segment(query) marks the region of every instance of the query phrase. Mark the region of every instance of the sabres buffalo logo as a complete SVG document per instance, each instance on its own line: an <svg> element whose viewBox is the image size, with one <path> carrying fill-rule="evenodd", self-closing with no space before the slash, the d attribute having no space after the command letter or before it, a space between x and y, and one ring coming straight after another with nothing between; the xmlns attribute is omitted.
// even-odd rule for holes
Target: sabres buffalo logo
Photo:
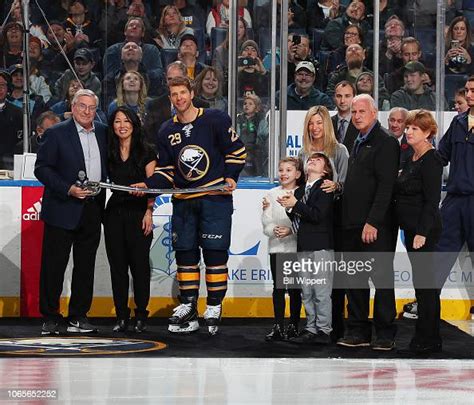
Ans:
<svg viewBox="0 0 474 405"><path fill-rule="evenodd" d="M180 171L185 178L190 181L194 181L198 180L202 178L207 174L210 164L209 157L205 150L201 147L197 145L186 145L180 152L178 160L178 166Z"/></svg>
<svg viewBox="0 0 474 405"><path fill-rule="evenodd" d="M165 349L168 346L164 343L156 341L121 338L83 337L34 337L30 338L22 338L0 339L0 355L21 355L25 356L32 355L46 356L101 355L108 355L134 353L153 351Z"/></svg>

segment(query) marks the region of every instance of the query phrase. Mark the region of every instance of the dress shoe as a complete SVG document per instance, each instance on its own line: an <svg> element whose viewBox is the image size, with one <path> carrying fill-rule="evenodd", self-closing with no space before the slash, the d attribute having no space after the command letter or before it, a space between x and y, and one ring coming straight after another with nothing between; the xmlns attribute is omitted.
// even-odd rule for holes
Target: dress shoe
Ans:
<svg viewBox="0 0 474 405"><path fill-rule="evenodd" d="M314 343L320 345L327 345L331 343L331 336L321 331L318 331L315 338L314 339Z"/></svg>
<svg viewBox="0 0 474 405"><path fill-rule="evenodd" d="M143 333L147 329L145 320L139 319L135 321L134 331L137 333Z"/></svg>
<svg viewBox="0 0 474 405"><path fill-rule="evenodd" d="M419 346L415 348L410 346L407 348L397 350L397 353L403 356L416 357L426 358L430 356L431 354L435 353L439 353L442 351L442 347L439 345L428 345L426 346Z"/></svg>
<svg viewBox="0 0 474 405"><path fill-rule="evenodd" d="M125 319L118 319L116 324L113 329L113 332L120 332L122 333L127 331L128 329L128 323L129 321Z"/></svg>
<svg viewBox="0 0 474 405"><path fill-rule="evenodd" d="M289 323L287 327L285 335L287 340L289 340L295 338L299 336L298 327L293 323Z"/></svg>
<svg viewBox="0 0 474 405"><path fill-rule="evenodd" d="M317 335L318 334L308 331L310 330L304 329L298 336L292 339L292 342L300 344L311 344L316 343Z"/></svg>
<svg viewBox="0 0 474 405"><path fill-rule="evenodd" d="M442 351L442 344L440 343L411 343L409 346L409 350L415 354L423 355L427 355L433 353L438 353Z"/></svg>
<svg viewBox="0 0 474 405"><path fill-rule="evenodd" d="M271 331L265 336L265 340L268 341L280 341L285 339L283 328L282 326L278 324L274 324Z"/></svg>

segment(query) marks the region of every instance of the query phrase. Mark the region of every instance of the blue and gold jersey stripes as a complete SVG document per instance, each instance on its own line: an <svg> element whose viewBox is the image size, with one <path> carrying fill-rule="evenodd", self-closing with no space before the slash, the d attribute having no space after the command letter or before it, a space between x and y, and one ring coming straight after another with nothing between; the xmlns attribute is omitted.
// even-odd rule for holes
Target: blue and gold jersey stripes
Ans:
<svg viewBox="0 0 474 405"><path fill-rule="evenodd" d="M147 186L155 188L166 188L171 187L180 188L213 186L224 183L224 179L229 177L237 181L239 175L245 164L246 155L245 146L231 125L231 119L227 114L218 110L201 108L198 112L196 119L189 123L180 123L176 115L166 122L160 129L156 142L157 146L158 164L152 177L147 180ZM194 198L208 193L198 193L196 194L174 194L175 198L181 199Z"/></svg>

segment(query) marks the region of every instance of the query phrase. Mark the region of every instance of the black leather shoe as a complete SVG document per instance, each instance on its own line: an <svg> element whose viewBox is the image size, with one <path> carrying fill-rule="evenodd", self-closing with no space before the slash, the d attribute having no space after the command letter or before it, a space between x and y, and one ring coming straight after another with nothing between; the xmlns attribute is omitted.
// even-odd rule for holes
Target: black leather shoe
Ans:
<svg viewBox="0 0 474 405"><path fill-rule="evenodd" d="M317 334L311 332L305 329L296 337L291 340L292 343L305 344L311 344L316 343Z"/></svg>
<svg viewBox="0 0 474 405"><path fill-rule="evenodd" d="M409 346L409 350L415 354L426 355L433 353L438 353L442 351L442 344L440 343L435 343L431 344L425 343L418 343L414 344L412 342Z"/></svg>
<svg viewBox="0 0 474 405"><path fill-rule="evenodd" d="M145 331L147 329L145 320L137 319L133 330L137 333L141 333Z"/></svg>
<svg viewBox="0 0 474 405"><path fill-rule="evenodd" d="M314 343L316 344L323 345L327 345L331 343L331 336L321 331L318 331L315 338L314 339Z"/></svg>
<svg viewBox="0 0 474 405"><path fill-rule="evenodd" d="M118 319L116 324L113 329L113 332L118 332L122 333L127 331L128 329L128 325L129 321L125 319Z"/></svg>
<svg viewBox="0 0 474 405"><path fill-rule="evenodd" d="M286 331L285 336L286 334L286 339L288 339L289 340L299 336L298 328L295 324L291 323L289 323L287 328Z"/></svg>
<svg viewBox="0 0 474 405"><path fill-rule="evenodd" d="M404 356L411 356L409 357L418 356L424 358L428 357L434 353L439 353L442 351L442 347L439 343L434 345L423 345L425 346L419 345L415 347L410 345L408 348L402 349L397 350L397 353Z"/></svg>
<svg viewBox="0 0 474 405"><path fill-rule="evenodd" d="M283 328L278 324L274 324L271 331L265 336L265 340L268 341L279 341L284 340L285 336L284 335Z"/></svg>

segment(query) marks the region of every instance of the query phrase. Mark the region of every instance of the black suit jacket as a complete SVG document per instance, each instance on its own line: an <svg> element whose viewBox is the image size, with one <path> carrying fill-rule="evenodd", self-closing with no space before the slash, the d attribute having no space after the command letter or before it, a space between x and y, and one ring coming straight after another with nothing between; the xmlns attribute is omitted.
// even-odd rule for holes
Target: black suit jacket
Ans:
<svg viewBox="0 0 474 405"><path fill-rule="evenodd" d="M348 165L348 170L345 182L342 205L343 209L343 228L356 228L363 227L366 222L377 228L384 227L390 227L392 214L391 203L394 184L398 174L399 156L400 147L397 140L392 136L377 122L368 135L367 140L360 147L356 156L352 150Z"/></svg>
<svg viewBox="0 0 474 405"><path fill-rule="evenodd" d="M148 105L144 124L144 128L147 139L149 142L155 144L157 135L162 124L172 117L171 110L171 104L168 91L160 96L151 100ZM194 106L200 108L209 108L209 103L203 101L196 97L193 101Z"/></svg>
<svg viewBox="0 0 474 405"><path fill-rule="evenodd" d="M298 201L291 211L288 215L293 220L295 216L300 216L300 223L297 235L297 252L316 251L326 249L333 249L333 206L334 194L324 192L320 187L323 181L319 180L314 183L312 187L306 203L301 202L305 192L305 185L299 187L294 194Z"/></svg>
<svg viewBox="0 0 474 405"><path fill-rule="evenodd" d="M74 122L71 118L48 129L43 136L44 140L39 148L35 165L35 174L38 179L45 187L42 203L41 217L47 224L70 230L74 229L78 226L82 213L83 207L86 202L68 195L68 191L78 178L79 171L86 171L84 156L78 133ZM107 127L101 123L95 122L95 135L97 139L101 157L102 181L106 181L107 173ZM103 191L96 197L103 208L105 201L105 192Z"/></svg>
<svg viewBox="0 0 474 405"><path fill-rule="evenodd" d="M342 142L347 149L349 153L350 154L351 154L354 143L359 131L355 128L351 120L349 120L349 124L347 128L345 137L343 142ZM338 118L337 114L331 117L331 118L334 130L334 132L337 138L338 124Z"/></svg>

